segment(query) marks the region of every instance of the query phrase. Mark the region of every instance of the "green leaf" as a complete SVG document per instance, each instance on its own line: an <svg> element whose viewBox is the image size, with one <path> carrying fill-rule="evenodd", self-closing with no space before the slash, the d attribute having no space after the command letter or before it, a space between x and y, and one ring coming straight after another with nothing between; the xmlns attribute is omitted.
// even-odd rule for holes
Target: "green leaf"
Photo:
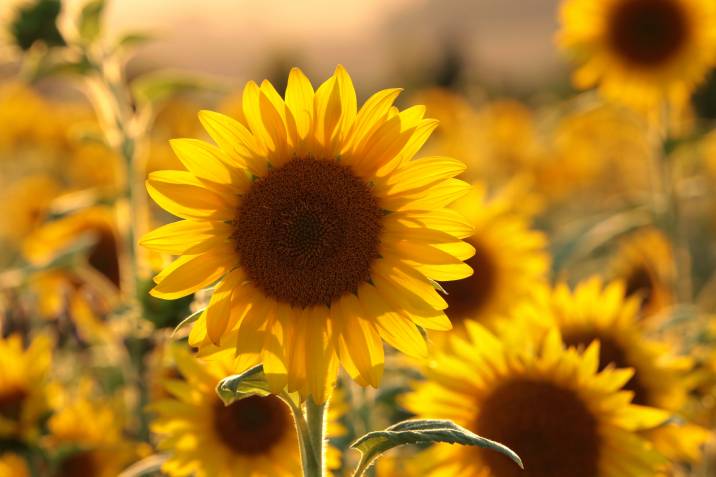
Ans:
<svg viewBox="0 0 716 477"><path fill-rule="evenodd" d="M60 0L36 0L24 3L16 9L9 25L10 32L17 46L24 51L28 50L37 42L41 42L50 47L66 46L65 42L57 27L57 20L62 7Z"/></svg>
<svg viewBox="0 0 716 477"><path fill-rule="evenodd" d="M209 90L216 90L217 86L205 78L199 76L176 72L164 71L152 72L135 79L131 86L134 97L141 103L155 104L169 99L179 94Z"/></svg>
<svg viewBox="0 0 716 477"><path fill-rule="evenodd" d="M106 4L105 0L90 0L82 9L78 21L78 28L81 39L87 42L91 42L98 38L101 32L102 16Z"/></svg>
<svg viewBox="0 0 716 477"><path fill-rule="evenodd" d="M153 454L131 465L120 473L118 477L139 477L149 475L155 475L155 473L159 472L163 463L168 459L168 455L157 454Z"/></svg>
<svg viewBox="0 0 716 477"><path fill-rule="evenodd" d="M205 311L206 307L204 307L194 312L185 318L175 327L173 331L172 336L174 336L183 328L197 321L201 314Z"/></svg>
<svg viewBox="0 0 716 477"><path fill-rule="evenodd" d="M220 381L216 388L216 392L222 400L227 406L236 401L253 396L259 396L264 397L271 394L268 384L265 378L262 365L257 365L242 373L226 377Z"/></svg>
<svg viewBox="0 0 716 477"><path fill-rule="evenodd" d="M141 32L130 32L121 36L117 41L116 45L118 49L124 49L131 48L142 45L152 40L153 36L147 33Z"/></svg>
<svg viewBox="0 0 716 477"><path fill-rule="evenodd" d="M405 444L415 444L446 443L476 446L492 450L503 454L515 462L519 467L524 468L519 456L509 448L501 444L479 436L449 420L407 420L389 427L383 431L370 432L354 442L350 447L358 449L361 453L361 459L353 477L360 477L376 459L389 450Z"/></svg>

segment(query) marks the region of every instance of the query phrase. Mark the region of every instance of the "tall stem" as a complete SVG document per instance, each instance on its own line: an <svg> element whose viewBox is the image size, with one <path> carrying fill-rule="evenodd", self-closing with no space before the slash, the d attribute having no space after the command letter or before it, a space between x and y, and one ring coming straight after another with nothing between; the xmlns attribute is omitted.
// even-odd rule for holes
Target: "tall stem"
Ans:
<svg viewBox="0 0 716 477"><path fill-rule="evenodd" d="M328 406L328 400L322 404L316 404L312 397L308 397L306 404L307 426L312 448L319 472L316 477L325 477L325 453L326 419L326 414Z"/></svg>
<svg viewBox="0 0 716 477"><path fill-rule="evenodd" d="M140 212L141 191L137 190L138 183L137 158L138 143L143 132L138 126L138 121L132 107L132 100L124 81L121 63L114 58L82 50L82 54L92 66L92 74L88 77L87 86L91 101L94 106L105 133L108 144L119 154L122 173L121 191L116 203L117 219L122 242L125 270L122 285L124 295L133 302L137 299L138 260L137 255L137 217Z"/></svg>
<svg viewBox="0 0 716 477"><path fill-rule="evenodd" d="M324 457L325 435L325 417L328 404L327 403L319 405L314 403L312 398L309 396L305 405L305 409L289 400L288 401L296 425L299 447L301 458L303 477L325 477L325 461Z"/></svg>
<svg viewBox="0 0 716 477"><path fill-rule="evenodd" d="M675 300L679 303L690 302L692 294L691 286L690 257L688 246L688 242L681 218L680 203L670 160L666 146L669 140L669 113L668 108L664 106L656 124L652 125L652 137L654 153L652 159L653 179L655 191L655 202L654 207L663 231L671 243L673 250L673 260L676 276L671 284Z"/></svg>

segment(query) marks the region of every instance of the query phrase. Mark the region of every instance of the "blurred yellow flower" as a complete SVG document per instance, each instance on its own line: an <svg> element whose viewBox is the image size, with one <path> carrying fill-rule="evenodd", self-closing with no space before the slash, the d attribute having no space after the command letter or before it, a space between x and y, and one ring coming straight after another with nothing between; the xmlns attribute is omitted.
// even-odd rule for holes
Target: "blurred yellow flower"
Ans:
<svg viewBox="0 0 716 477"><path fill-rule="evenodd" d="M532 111L525 105L517 101L508 99L496 100L473 107L466 98L449 91L438 89L431 89L418 94L416 101L426 105L428 115L439 120L440 124L427 146L428 152L439 151L464 161L469 166L459 177L470 182L478 180L501 184L530 169L543 157L544 145L538 134L536 120Z"/></svg>
<svg viewBox="0 0 716 477"><path fill-rule="evenodd" d="M526 327L512 326L512 341L503 341L475 322L467 321L468 339L454 336L446 348L439 352L426 371L429 380L416 384L416 390L405 397L404 405L421 418L450 419L478 434L505 444L519 454L525 464L524 472L504 456L479 448L442 445L434 448L434 470L428 475L452 477L457 475L495 477L562 477L576 474L586 477L611 477L654 476L665 460L635 432L657 426L669 415L659 410L630 404L631 393L621 390L632 374L631 370L610 368L598 372L600 347L596 342L582 352L564 347L556 330L538 338Z"/></svg>
<svg viewBox="0 0 716 477"><path fill-rule="evenodd" d="M31 477L30 470L25 459L20 455L8 452L0 455L0 477Z"/></svg>
<svg viewBox="0 0 716 477"><path fill-rule="evenodd" d="M546 285L550 262L546 236L541 232L530 229L529 222L525 217L511 211L511 202L500 197L487 198L485 188L477 182L468 194L455 203L454 207L466 217L473 227L472 235L464 239L476 249L476 254L465 262L474 269L474 274L461 280L441 284L446 292L445 299L450 307L445 311L455 327L468 318L489 326L496 320L506 316L516 305L531 298L539 287Z"/></svg>
<svg viewBox="0 0 716 477"><path fill-rule="evenodd" d="M634 404L659 408L674 414L678 421L684 421L679 415L690 391L689 372L693 364L690 358L677 356L670 344L647 338L639 321L639 301L637 297L625 297L625 288L622 282L613 282L605 285L600 278L593 278L579 283L572 292L565 284L557 285L554 290L543 293L533 303L525 305L515 314L520 317L542 325L545 333L556 326L565 345L583 350L596 341L600 344L599 371L612 367L633 369L634 373L622 388L632 392ZM644 433L664 455L675 460L682 459L697 460L701 454L700 448L710 436L704 429L689 424L670 423L659 428Z"/></svg>
<svg viewBox="0 0 716 477"><path fill-rule="evenodd" d="M29 290L35 295L38 314L44 319L53 320L66 316L70 318L79 337L86 341L104 341L112 337L111 332L102 319L118 304L119 295L121 258L118 233L114 221L114 214L111 208L98 206L88 208L46 223L25 238L22 250L27 261L41 269L28 277ZM73 260L72 264L42 269L67 253L79 254L82 260Z"/></svg>
<svg viewBox="0 0 716 477"><path fill-rule="evenodd" d="M178 372L177 378L162 380L167 396L151 403L150 409L156 416L151 425L152 432L158 436L158 448L170 455L161 469L171 477L193 476L200 477L257 477L262 476L291 477L301 474L301 464L294 421L288 406L276 396L246 398L225 406L214 390L221 379L237 371L231 353L224 353L211 360L201 361L191 355L185 347L173 347L172 352ZM337 423L339 407L329 413L328 434L332 435L341 430ZM327 452L329 468L338 466L340 456L329 447Z"/></svg>
<svg viewBox="0 0 716 477"><path fill-rule="evenodd" d="M52 177L68 190L96 188L103 193L113 193L120 178L116 155L107 147L97 142L84 140L83 136L100 134L99 127L89 106L81 103L56 101L44 98L28 86L18 82L0 83L0 182L16 180L22 176L46 174Z"/></svg>
<svg viewBox="0 0 716 477"><path fill-rule="evenodd" d="M462 262L475 252L462 240L472 229L462 216L446 207L468 190L468 184L453 178L465 169L463 162L440 156L412 160L438 123L424 118L425 108L417 105L401 112L392 105L401 90L391 89L377 92L358 110L352 80L342 66L316 90L298 68L291 71L284 100L267 80L260 85L250 81L243 90L243 122L215 112L202 111L199 118L218 147L198 140L178 139L171 144L187 170L153 172L146 183L151 197L166 210L184 219L148 233L141 242L151 249L181 256L156 277L152 295L169 300L184 296L220 281L206 310L192 332L191 343L205 349L215 345L235 348L236 355L260 355L272 390L290 389L321 403L326 400L335 381L339 361L353 378L363 385L378 386L384 366L383 341L410 355L425 355L427 346L416 325L445 331L451 326L443 311L448 306L430 280L451 281L469 276L473 271Z"/></svg>
<svg viewBox="0 0 716 477"><path fill-rule="evenodd" d="M121 260L119 244L119 234L116 227L114 213L112 209L108 207L97 206L81 210L56 220L48 222L26 237L23 243L23 252L25 257L29 262L39 266L47 265L58 256L75 246L81 245L82 240L86 240L87 256L87 265L98 273L97 280L104 280L106 284L120 288L120 272Z"/></svg>
<svg viewBox="0 0 716 477"><path fill-rule="evenodd" d="M25 237L43 222L49 212L52 200L59 194L61 187L52 177L44 175L26 177L0 190L0 199L3 204L3 213L0 217L0 241L3 245L4 250L0 258L9 259L8 249L19 251L20 244Z"/></svg>
<svg viewBox="0 0 716 477"><path fill-rule="evenodd" d="M49 434L46 441L50 448L56 450L61 459L55 474L59 477L70 476L116 477L120 472L147 453L147 446L136 443L125 437L125 419L121 403L100 394L96 386L86 378L82 378L71 388L52 385L53 394L52 405L54 412L48 423Z"/></svg>
<svg viewBox="0 0 716 477"><path fill-rule="evenodd" d="M585 105L577 104L576 108L561 116L550 130L549 150L533 168L534 185L539 194L550 201L571 204L577 202L581 208L584 201L594 201L595 197L603 197L612 202L616 199L643 200L651 191L650 174L651 148L645 130L645 123L627 109L596 102L590 102Z"/></svg>
<svg viewBox="0 0 716 477"><path fill-rule="evenodd" d="M676 274L673 250L668 238L660 230L651 227L640 229L628 235L620 241L617 252L612 260L611 275L624 281L627 295L635 297L641 302L641 314L646 318L654 317L659 314L665 312L674 302L673 289L676 278Z"/></svg>
<svg viewBox="0 0 716 477"><path fill-rule="evenodd" d="M716 63L716 4L711 0L564 0L560 12L561 28L558 39L560 46L568 51L580 65L574 76L574 83L582 89L598 85L605 97L645 110L654 110L663 100L678 108L685 106L693 89Z"/></svg>
<svg viewBox="0 0 716 477"><path fill-rule="evenodd" d="M41 336L34 339L26 349L23 345L22 338L17 334L0 340L0 399L0 438L15 440L24 440L33 441L39 436L40 419L49 409L46 390L47 380L52 360L51 351L51 342L46 338Z"/></svg>

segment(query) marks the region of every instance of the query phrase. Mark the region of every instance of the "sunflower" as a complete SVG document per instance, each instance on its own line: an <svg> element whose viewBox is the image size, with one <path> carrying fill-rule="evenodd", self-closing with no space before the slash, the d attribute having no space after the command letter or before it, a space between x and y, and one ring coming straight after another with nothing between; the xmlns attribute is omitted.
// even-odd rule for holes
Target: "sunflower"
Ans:
<svg viewBox="0 0 716 477"><path fill-rule="evenodd" d="M109 331L102 319L116 304L119 296L121 256L118 245L119 237L114 221L113 209L95 206L41 225L23 241L23 253L27 261L41 268L46 266L65 254L72 253L75 249L84 247L82 261L68 266L60 266L43 270L30 276L28 280L30 291L35 295L39 316L52 321L68 315L82 340L110 339Z"/></svg>
<svg viewBox="0 0 716 477"><path fill-rule="evenodd" d="M574 83L581 88L588 88L598 84L605 97L642 109L651 109L665 100L677 107L685 106L691 92L716 62L716 4L710 0L564 0L560 11L561 29L558 39L561 46L570 52L581 65L574 75Z"/></svg>
<svg viewBox="0 0 716 477"><path fill-rule="evenodd" d="M502 455L474 447L442 446L434 447L434 476L475 476L496 477L519 476L562 477L576 474L586 477L613 477L652 476L663 464L663 458L634 431L659 425L666 417L661 411L629 403L632 394L621 389L631 376L631 370L610 368L599 372L599 343L593 343L584 352L564 348L557 331L536 339L528 327L512 326L512 333L517 342L502 341L475 322L467 321L467 339L456 335L435 357L426 371L429 380L418 383L415 390L404 398L405 407L422 418L450 419L478 434L505 444L519 454L525 464L524 472Z"/></svg>
<svg viewBox="0 0 716 477"><path fill-rule="evenodd" d="M383 371L383 340L409 355L425 355L427 346L417 326L445 331L451 326L443 311L448 305L434 288L434 280L447 281L468 277L473 271L461 261L475 253L471 246L460 240L471 233L470 223L446 206L464 194L470 186L453 178L466 168L461 162L441 156L412 159L438 123L424 117L424 108L416 105L401 112L392 105L401 90L391 89L377 92L358 110L352 81L342 66L315 91L300 69L291 70L284 100L268 81L247 84L243 92L243 117L238 119L203 110L198 117L217 146L191 139L176 139L171 144L187 170L150 173L146 186L153 199L166 210L184 219L148 233L141 242L152 249L181 256L155 277L154 296L170 300L184 296L218 282L209 305L193 331L191 344L202 347L234 347L237 355L259 354L272 389L277 392L285 387L320 402L325 402L335 381L339 361L359 384L378 386Z"/></svg>
<svg viewBox="0 0 716 477"><path fill-rule="evenodd" d="M107 146L94 142L82 140L82 136L100 134L100 128L91 109L82 103L66 102L45 98L26 85L18 82L0 83L0 178L12 181L21 177L45 174L55 178L64 185L74 189L97 188L114 197L116 193L115 186L120 177L120 165L117 157Z"/></svg>
<svg viewBox="0 0 716 477"><path fill-rule="evenodd" d="M0 477L31 477L30 470L26 461L22 456L14 453L4 453L0 455Z"/></svg>
<svg viewBox="0 0 716 477"><path fill-rule="evenodd" d="M97 386L85 377L71 391L54 384L52 405L54 413L48 422L47 446L57 452L58 459L54 471L49 474L53 477L79 477L83 476L102 477L116 477L127 467L147 453L147 446L133 442L125 437L123 404L118 401L98 395Z"/></svg>
<svg viewBox="0 0 716 477"><path fill-rule="evenodd" d="M118 243L120 239L115 222L114 213L110 207L95 206L74 213L57 220L49 222L39 227L23 241L23 253L26 259L31 263L38 266L46 265L63 253L75 246L84 239L88 242L87 264L97 273L96 279L104 282L106 286L120 287L120 268L122 264Z"/></svg>
<svg viewBox="0 0 716 477"><path fill-rule="evenodd" d="M173 347L172 352L180 379L164 379L163 384L168 396L152 403L149 408L157 415L151 425L152 432L157 436L158 448L170 455L161 470L172 477L194 475L198 477L262 476L291 477L301 474L301 464L294 422L289 407L275 395L250 397L225 406L214 390L222 378L237 371L230 353L222 353L212 360L201 361L191 355L187 348ZM327 450L327 463L329 468L336 468L340 458L330 446ZM328 435L335 435L338 416L334 411L329 414Z"/></svg>
<svg viewBox="0 0 716 477"><path fill-rule="evenodd" d="M612 276L625 282L627 295L636 297L640 300L642 313L645 318L653 317L664 311L674 303L673 288L676 278L676 274L673 249L669 240L662 232L654 228L644 228L625 237L620 243L615 256L612 261Z"/></svg>
<svg viewBox="0 0 716 477"><path fill-rule="evenodd" d="M538 133L534 112L525 105L514 100L504 99L481 103L475 108L467 98L453 92L441 89L428 89L416 95L416 100L426 105L427 113L439 120L440 124L427 146L428 150L444 151L453 156L463 158L468 164L467 170L461 174L461 178L468 181L485 180L489 177L492 182L508 179L534 164L542 155L543 145Z"/></svg>
<svg viewBox="0 0 716 477"><path fill-rule="evenodd" d="M52 177L45 175L32 175L19 180L5 187L0 193L0 199L4 205L3 213L0 217L0 245L2 245L2 252L0 252L0 265L8 264L17 259L23 239L43 222L50 210L52 200L59 194L61 187Z"/></svg>
<svg viewBox="0 0 716 477"><path fill-rule="evenodd" d="M614 282L604 285L601 279L593 278L580 283L572 292L566 285L559 285L552 291L543 294L531 304L520 308L519 316L535 323L543 322L545 332L556 326L565 345L583 350L596 340L600 343L599 370L610 367L634 369L634 374L622 388L632 392L634 404L664 409L677 417L686 402L689 391L689 371L692 366L691 359L676 356L669 344L647 338L638 320L639 302L636 297L626 298L623 282ZM710 436L705 430L693 425L671 423L644 433L662 453L675 460L697 460L701 454L700 448Z"/></svg>
<svg viewBox="0 0 716 477"><path fill-rule="evenodd" d="M465 262L474 269L474 274L461 280L441 283L446 293L445 298L449 306L446 313L454 325L471 318L488 326L496 319L507 315L514 306L531 297L541 284L545 284L550 260L546 250L547 240L543 233L530 229L527 220L519 214L512 212L510 202L497 197L488 200L484 187L476 182L468 194L455 203L454 207L466 216L473 227L473 233L465 240L476 249L476 254Z"/></svg>
<svg viewBox="0 0 716 477"><path fill-rule="evenodd" d="M23 345L20 335L13 335L4 339L0 339L0 395L0 439L21 440L32 441L38 436L40 421L43 416L49 409L45 387L51 363L51 345L48 339L41 337L35 338L26 349Z"/></svg>
<svg viewBox="0 0 716 477"><path fill-rule="evenodd" d="M647 182L652 149L645 130L643 118L626 108L597 101L586 101L581 98L567 105L572 110L558 119L550 132L550 150L546 157L535 166L535 186L540 194L554 202L566 205L574 204L577 198L583 199L576 204L583 209L585 201L591 205L604 206L596 197L608 197L613 201L614 196L642 199L646 191L650 191L651 184Z"/></svg>

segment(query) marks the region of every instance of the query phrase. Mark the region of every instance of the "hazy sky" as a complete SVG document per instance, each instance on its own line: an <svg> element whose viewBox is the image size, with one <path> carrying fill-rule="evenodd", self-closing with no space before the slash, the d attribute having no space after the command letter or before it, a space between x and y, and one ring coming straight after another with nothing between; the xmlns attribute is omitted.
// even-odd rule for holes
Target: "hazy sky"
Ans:
<svg viewBox="0 0 716 477"><path fill-rule="evenodd" d="M381 83L402 65L428 63L446 41L456 44L465 51L469 66L484 78L518 84L528 84L553 73L560 63L553 45L557 0L166 0L113 0L108 13L110 31L147 30L159 33L159 41L141 52L140 59L175 67L197 69L242 80L268 67L279 53L287 60L323 76L339 62L345 64L353 74L368 83ZM69 0L70 7L76 7L83 0Z"/></svg>

